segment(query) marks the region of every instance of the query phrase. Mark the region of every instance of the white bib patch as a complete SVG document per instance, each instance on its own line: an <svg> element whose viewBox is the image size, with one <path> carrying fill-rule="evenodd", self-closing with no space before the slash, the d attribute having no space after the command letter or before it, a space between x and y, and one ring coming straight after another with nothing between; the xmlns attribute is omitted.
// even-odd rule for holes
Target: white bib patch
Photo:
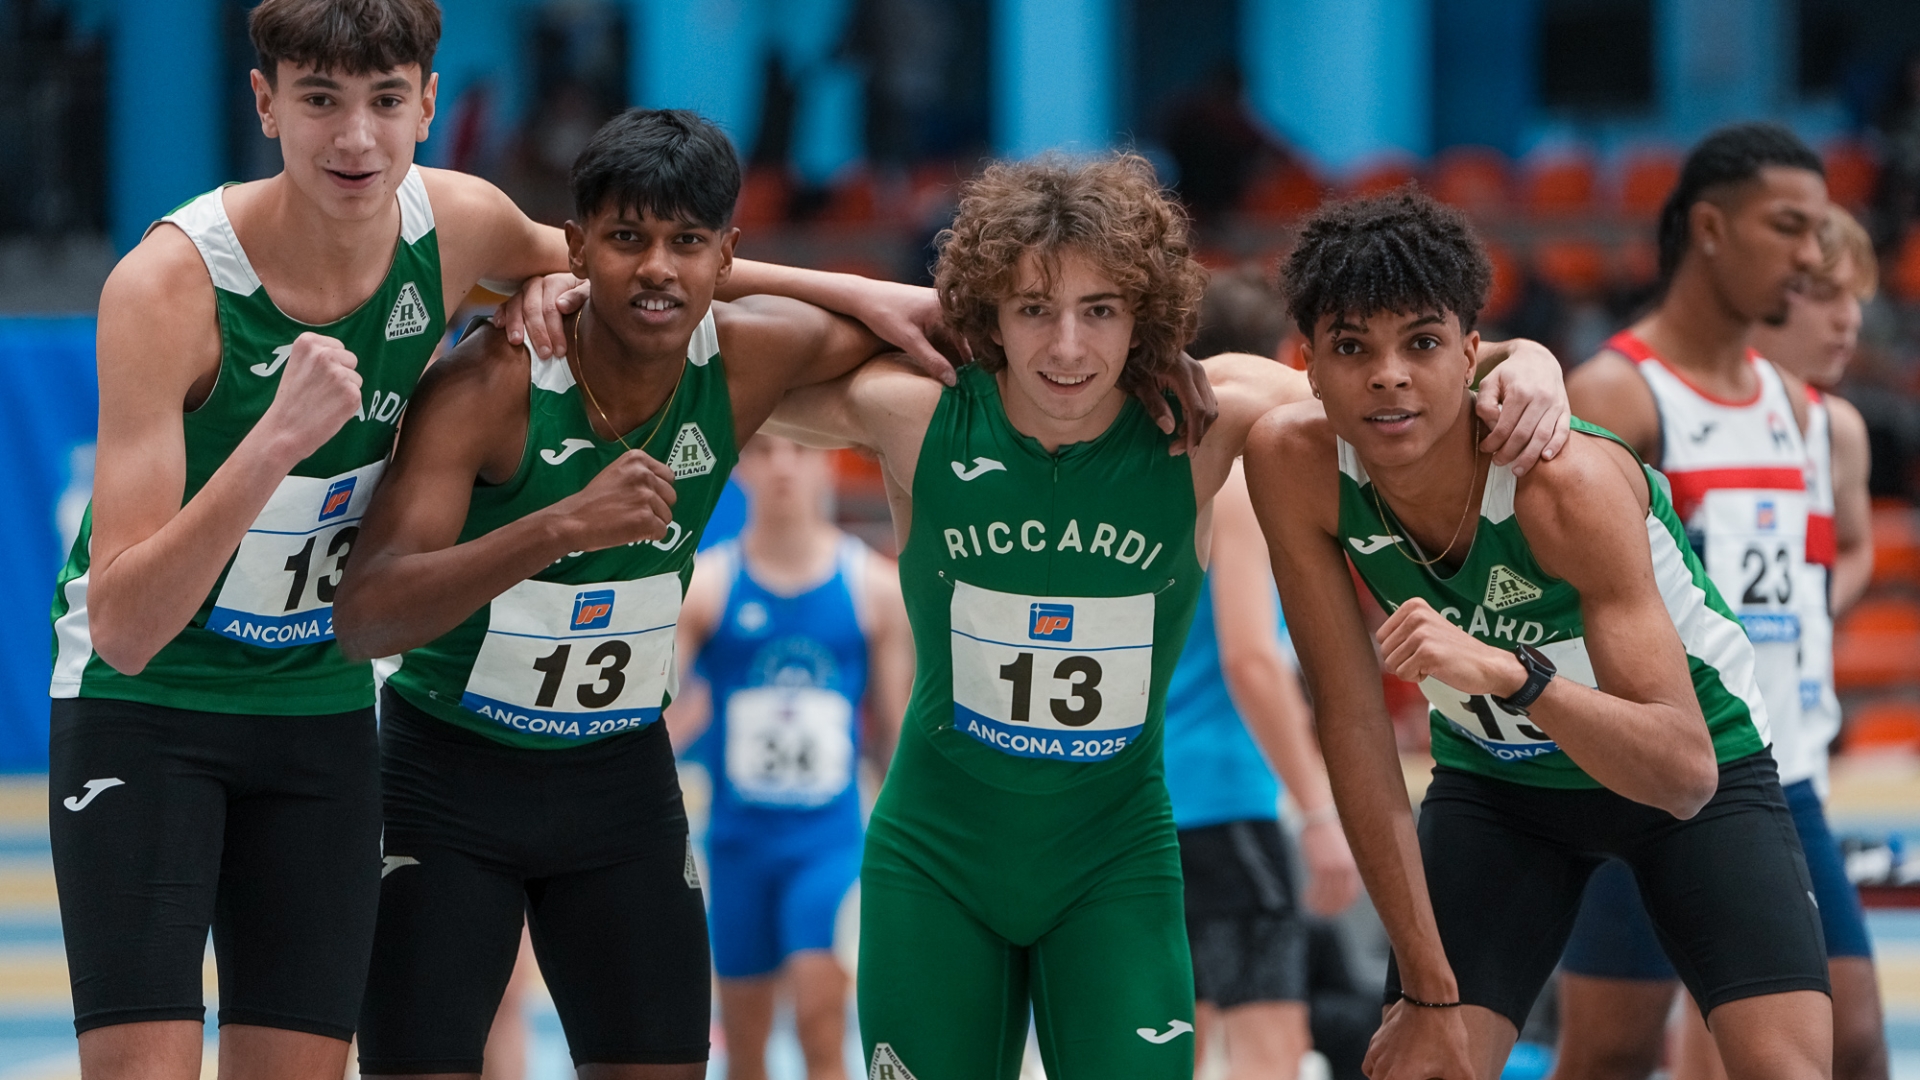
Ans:
<svg viewBox="0 0 1920 1080"><path fill-rule="evenodd" d="M283 479L241 541L207 621L208 630L244 643L267 648L282 648L333 640L332 602L366 508L386 464L377 462L330 478L290 476Z"/></svg>
<svg viewBox="0 0 1920 1080"><path fill-rule="evenodd" d="M1440 713L1455 729L1500 761L1522 761L1559 751L1559 747L1546 733L1535 727L1527 716L1507 711L1494 701L1491 695L1467 695L1432 677L1421 681L1420 688L1434 710ZM1537 646L1554 664L1559 676L1590 687L1597 685L1583 638L1572 638Z"/></svg>
<svg viewBox="0 0 1920 1080"><path fill-rule="evenodd" d="M1020 596L957 583L950 611L955 727L1007 754L1071 761L1102 761L1119 753L1141 732L1150 700L1155 598L1150 594L1106 598Z"/></svg>
<svg viewBox="0 0 1920 1080"><path fill-rule="evenodd" d="M423 333L432 324L431 316L414 282L407 282L402 288L385 326L385 340L391 341Z"/></svg>
<svg viewBox="0 0 1920 1080"><path fill-rule="evenodd" d="M729 782L749 802L787 807L815 807L824 805L845 790L853 779L852 704L844 695L817 687L764 686L735 691L726 702L725 766Z"/></svg>
<svg viewBox="0 0 1920 1080"><path fill-rule="evenodd" d="M1805 583L1805 549L1809 499L1803 490L1708 490L1694 521L1705 526L1704 564L1709 576L1752 642L1756 659L1754 674L1777 741L1797 731L1802 628L1796 591Z"/></svg>
<svg viewBox="0 0 1920 1080"><path fill-rule="evenodd" d="M713 470L717 460L697 423L690 422L682 425L678 431L665 461L674 474L676 480L705 475Z"/></svg>
<svg viewBox="0 0 1920 1080"><path fill-rule="evenodd" d="M488 628L461 699L461 705L516 731L577 739L641 727L658 719L665 696L674 690L674 632L682 597L679 575L670 573L634 580L579 585L525 580L491 601Z"/></svg>

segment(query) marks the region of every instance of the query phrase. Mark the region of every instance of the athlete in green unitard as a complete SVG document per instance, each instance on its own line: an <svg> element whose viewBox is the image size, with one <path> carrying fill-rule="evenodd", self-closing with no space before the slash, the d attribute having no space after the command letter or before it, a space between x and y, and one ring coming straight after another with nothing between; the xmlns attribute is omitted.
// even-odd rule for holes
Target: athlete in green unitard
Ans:
<svg viewBox="0 0 1920 1080"><path fill-rule="evenodd" d="M1227 355L1203 365L1218 396L1219 419L1199 448L1181 457L1127 391L1170 369L1192 331L1203 272L1190 259L1185 223L1139 157L1072 165L1053 161L993 166L967 187L954 227L942 236L937 281L949 326L966 337L978 361L949 389L881 360L835 382L794 392L774 415L773 428L810 442L868 447L881 458L901 549L901 577L917 648L916 682L895 760L872 818L863 870L859 1011L871 1076L899 1080L975 1080L1016 1075L1032 1008L1048 1075L1060 1080L1191 1076L1193 999L1176 840L1162 775L1161 720L1166 686L1202 586L1211 504L1255 419L1273 406L1307 396L1303 377L1266 358ZM1527 464L1563 436L1557 364L1541 350L1505 371L1508 407L1492 446L1529 446Z"/></svg>

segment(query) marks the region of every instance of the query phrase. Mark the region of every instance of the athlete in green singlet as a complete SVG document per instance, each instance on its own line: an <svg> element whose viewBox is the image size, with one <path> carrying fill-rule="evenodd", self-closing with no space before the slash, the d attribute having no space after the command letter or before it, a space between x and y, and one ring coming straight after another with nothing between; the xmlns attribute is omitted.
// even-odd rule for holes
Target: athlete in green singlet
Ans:
<svg viewBox="0 0 1920 1080"><path fill-rule="evenodd" d="M865 446L880 455L900 543L902 585L917 645L916 683L895 759L873 815L863 868L859 1010L871 1076L900 1080L979 1080L1016 1075L1032 1009L1048 1074L1058 1080L1191 1076L1193 1000L1177 844L1162 775L1161 721L1166 686L1202 586L1211 504L1256 417L1307 394L1302 376L1263 357L1225 356L1204 363L1219 400L1219 420L1200 447L1180 457L1128 392L1171 367L1192 330L1203 274L1189 256L1186 223L1141 158L1124 156L1075 165L1057 161L995 165L966 187L954 227L942 235L937 281L949 325L967 338L978 361L947 389L884 360L788 398L771 421L783 434L820 444ZM1528 446L1528 464L1560 437L1557 364L1542 351L1503 370L1509 406L1489 447Z"/></svg>
<svg viewBox="0 0 1920 1080"><path fill-rule="evenodd" d="M1246 472L1315 705L1331 782L1358 863L1394 946L1384 1021L1365 1062L1373 1080L1493 1080L1565 943L1586 877L1610 854L1631 864L1663 943L1710 1024L1735 1080L1828 1076L1830 1031L1825 962L1808 876L1770 754L1752 647L1691 549L1660 479L1613 435L1579 421L1564 454L1522 477L1482 455L1471 382L1480 342L1472 327L1490 284L1489 262L1463 217L1416 193L1325 207L1308 221L1285 269L1290 308L1302 330L1317 402L1285 406L1261 421L1247 441ZM1349 561L1390 615L1376 636L1387 671L1420 684L1430 702L1435 773L1415 832L1377 675L1379 669L1347 568Z"/></svg>

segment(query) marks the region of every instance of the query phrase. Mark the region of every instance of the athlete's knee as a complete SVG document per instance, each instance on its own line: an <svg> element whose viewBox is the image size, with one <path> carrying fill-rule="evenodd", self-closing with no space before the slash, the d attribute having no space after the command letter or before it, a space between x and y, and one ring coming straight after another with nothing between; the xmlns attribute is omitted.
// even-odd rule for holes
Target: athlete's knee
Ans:
<svg viewBox="0 0 1920 1080"><path fill-rule="evenodd" d="M1832 1080L1887 1080L1890 1068L1887 1044L1877 1010L1843 1010L1836 1007L1834 1014Z"/></svg>

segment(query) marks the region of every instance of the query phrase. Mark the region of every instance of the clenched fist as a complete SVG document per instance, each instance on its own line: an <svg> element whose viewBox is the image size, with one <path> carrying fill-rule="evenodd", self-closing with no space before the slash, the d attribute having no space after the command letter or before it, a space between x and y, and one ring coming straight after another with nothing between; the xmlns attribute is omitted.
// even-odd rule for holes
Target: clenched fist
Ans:
<svg viewBox="0 0 1920 1080"><path fill-rule="evenodd" d="M1376 633L1385 671L1414 684L1431 677L1462 693L1504 696L1517 692L1527 682L1527 671L1514 654L1477 640L1436 611L1424 599L1415 597L1397 608Z"/></svg>
<svg viewBox="0 0 1920 1080"><path fill-rule="evenodd" d="M599 550L637 542L658 540L666 534L672 519L671 508L676 498L671 469L644 453L636 450L626 452L603 469L582 491L554 505L553 510L560 515L562 534L572 551Z"/></svg>
<svg viewBox="0 0 1920 1080"><path fill-rule="evenodd" d="M296 459L305 459L327 442L362 406L362 376L357 371L357 357L338 340L307 331L290 346L273 402L260 422L296 451Z"/></svg>

